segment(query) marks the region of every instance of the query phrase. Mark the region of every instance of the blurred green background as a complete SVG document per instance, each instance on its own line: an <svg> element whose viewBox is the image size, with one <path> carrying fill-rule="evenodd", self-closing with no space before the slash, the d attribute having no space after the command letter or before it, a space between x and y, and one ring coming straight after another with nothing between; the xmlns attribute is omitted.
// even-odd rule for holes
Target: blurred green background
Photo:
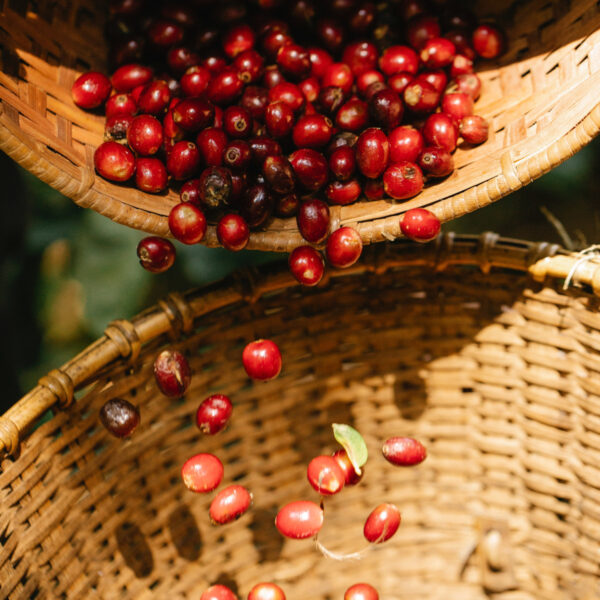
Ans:
<svg viewBox="0 0 600 600"><path fill-rule="evenodd" d="M4 410L35 385L40 376L63 363L101 335L108 322L115 318L129 318L169 291L182 290L220 278L238 266L280 260L283 256L246 251L234 254L224 250L177 244L178 258L173 269L161 275L152 275L139 267L135 247L144 234L116 224L91 211L82 209L20 168L0 152L0 176L4 184L0 245L0 331L2 335L0 373L4 383L0 410ZM530 185L495 204L444 226L445 231L472 233L492 230L509 237L557 242L577 250L600 241L600 214L597 205L600 194L600 138L562 165Z"/></svg>

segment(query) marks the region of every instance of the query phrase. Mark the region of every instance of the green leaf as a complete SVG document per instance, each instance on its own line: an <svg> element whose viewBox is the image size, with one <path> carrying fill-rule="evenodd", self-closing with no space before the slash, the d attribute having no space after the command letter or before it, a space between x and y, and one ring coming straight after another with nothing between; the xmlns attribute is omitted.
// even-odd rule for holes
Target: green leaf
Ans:
<svg viewBox="0 0 600 600"><path fill-rule="evenodd" d="M357 475L361 476L361 468L367 462L368 456L368 452L366 444L363 438L359 432L350 425L333 423L332 426L335 439L345 449Z"/></svg>

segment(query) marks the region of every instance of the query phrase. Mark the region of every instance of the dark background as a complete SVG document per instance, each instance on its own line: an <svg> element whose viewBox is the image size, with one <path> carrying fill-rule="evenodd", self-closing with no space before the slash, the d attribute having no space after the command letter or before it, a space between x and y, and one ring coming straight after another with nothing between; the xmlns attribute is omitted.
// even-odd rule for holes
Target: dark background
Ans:
<svg viewBox="0 0 600 600"><path fill-rule="evenodd" d="M225 250L177 244L178 258L173 269L161 275L151 275L139 266L135 247L144 234L116 224L92 211L82 209L20 168L0 152L0 177L3 186L0 228L0 374L3 384L0 406L2 412L34 386L41 375L65 362L102 334L107 323L115 318L129 318L169 291L182 290L220 278L239 265L282 259L281 255L250 252L231 253ZM478 233L491 230L505 236L529 240L558 242L577 251L600 240L600 185L597 175L600 171L600 140L596 140L564 164L525 188L489 207L445 225L443 230L464 233Z"/></svg>

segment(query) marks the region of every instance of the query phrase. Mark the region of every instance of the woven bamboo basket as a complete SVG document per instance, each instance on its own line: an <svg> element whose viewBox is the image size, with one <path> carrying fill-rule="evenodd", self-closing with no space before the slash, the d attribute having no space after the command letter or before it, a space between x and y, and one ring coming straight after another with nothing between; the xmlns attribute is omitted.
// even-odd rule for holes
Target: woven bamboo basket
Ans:
<svg viewBox="0 0 600 600"><path fill-rule="evenodd" d="M476 3L482 16L496 16L509 34L509 49L499 62L482 64L483 94L475 110L491 121L490 141L479 147L458 149L455 158L456 171L445 181L428 186L417 198L397 204L391 201L364 202L342 207L332 207L333 224L355 226L366 244L400 237L399 216L409 208L426 205L444 222L481 208L519 188L566 160L596 135L600 127L600 108L596 91L600 88L600 8L595 1L532 0L525 2L502 0L492 3ZM70 96L70 86L81 70L105 68L105 43L102 35L105 6L92 0L19 2L0 2L0 44L2 48L0 82L0 148L27 169L83 207L94 209L115 221L156 235L168 235L167 213L178 200L176 192L157 196L109 183L94 174L93 151L102 141L104 119L76 108ZM262 231L256 231L250 236L249 248L288 252L302 242L293 219L274 220ZM214 226L209 228L204 244L218 245Z"/></svg>
<svg viewBox="0 0 600 600"><path fill-rule="evenodd" d="M378 588L382 599L481 600L591 600L600 597L600 272L600 262L571 255L550 244L517 242L486 234L478 238L445 236L423 248L406 242L369 248L363 261L346 272L335 272L315 290L299 289L285 268L242 272L218 284L184 294L174 294L130 321L113 321L103 337L61 368L53 371L0 419L0 446L5 454L0 470L0 597L14 599L198 598L207 585L223 581L244 598L253 584L266 579L282 585L289 600L340 600L349 584L366 580ZM360 561L325 558L311 541L285 540L273 526L277 508L296 499L319 500L304 476L307 462L316 455L335 450L330 423L350 423L364 435L371 454L362 483L326 500L320 542L335 553L353 552L363 547L362 525L368 512L383 500L398 504L404 520L395 538L366 552ZM225 464L225 483L240 482L255 494L252 509L235 523L220 527L210 525L207 510L210 498L187 491L180 480L180 466L192 453L215 452ZM182 400L168 400L158 392L151 371L155 355L168 344L186 353L193 368L192 385ZM261 335L277 341L285 363L280 377L268 383L251 384L240 365L243 346ZM140 407L142 424L127 442L115 439L99 424L98 412L105 400L125 397ZM203 436L192 423L198 402L213 391L229 394L235 405L229 428L215 436ZM391 435L413 435L428 445L428 460L413 469L392 468L379 453L382 442ZM32 427L50 407L55 414L32 432Z"/></svg>

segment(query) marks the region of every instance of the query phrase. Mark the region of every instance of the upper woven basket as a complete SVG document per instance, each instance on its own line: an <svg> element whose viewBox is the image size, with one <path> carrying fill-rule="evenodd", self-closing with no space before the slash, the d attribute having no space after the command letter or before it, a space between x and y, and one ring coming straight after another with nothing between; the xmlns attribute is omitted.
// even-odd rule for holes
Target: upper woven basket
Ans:
<svg viewBox="0 0 600 600"><path fill-rule="evenodd" d="M597 134L600 127L600 106L597 99L600 86L600 5L592 1L536 0L518 2L503 0L476 4L475 10L483 15L499 19L509 37L508 51L498 62L481 64L482 94L475 111L490 120L490 140L479 147L458 150L455 156L456 171L446 180L430 186L414 199L399 203L384 200L332 207L332 226L349 225L358 230L365 244L400 237L399 215L414 206L428 206L443 223L489 204L537 178L574 154ZM0 148L31 172L79 204L92 209L120 223L158 235L169 235L167 215L179 197L174 193L156 196L112 184L95 175L92 152L102 141L104 119L76 108L69 92L75 77L85 69L105 69L105 41L102 34L106 8L103 3L86 0L71 2L3 0L0 10L0 44L2 48L0 82ZM264 230L251 233L248 248L288 252L302 242L294 219L273 219ZM210 226L203 243L218 246L215 228Z"/></svg>

